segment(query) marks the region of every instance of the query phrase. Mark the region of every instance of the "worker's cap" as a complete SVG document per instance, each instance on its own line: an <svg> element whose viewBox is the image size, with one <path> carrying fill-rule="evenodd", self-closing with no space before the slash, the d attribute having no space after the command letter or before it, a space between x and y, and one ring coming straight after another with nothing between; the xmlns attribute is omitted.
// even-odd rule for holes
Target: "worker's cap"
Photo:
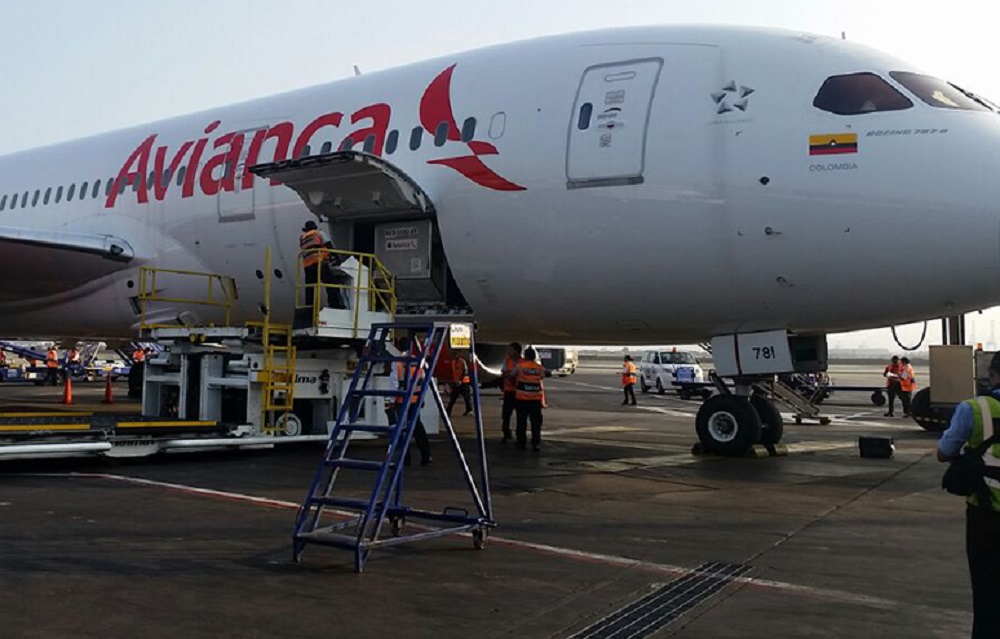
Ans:
<svg viewBox="0 0 1000 639"><path fill-rule="evenodd" d="M312 230L316 230L317 226L316 222L312 220L307 220L302 229L304 231Z"/></svg>

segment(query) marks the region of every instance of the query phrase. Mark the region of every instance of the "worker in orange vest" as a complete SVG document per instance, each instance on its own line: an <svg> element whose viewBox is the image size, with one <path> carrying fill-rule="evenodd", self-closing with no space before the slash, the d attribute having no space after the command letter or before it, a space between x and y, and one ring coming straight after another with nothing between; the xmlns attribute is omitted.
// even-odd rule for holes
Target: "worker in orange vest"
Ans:
<svg viewBox="0 0 1000 639"><path fill-rule="evenodd" d="M327 242L319 230L315 221L309 220L304 225L299 240L305 279L305 297L307 306L312 308L316 288L320 285L326 288L328 304L331 308L344 309L348 308L343 295L344 289L329 285L341 285L351 283L351 278L339 268L333 269L330 265L332 255L327 249L332 249L332 244Z"/></svg>
<svg viewBox="0 0 1000 639"><path fill-rule="evenodd" d="M624 362L621 374L622 383L624 394L623 406L629 404L629 398L631 398L631 405L636 406L637 404L634 390L634 386L637 380L637 369L630 355L624 355Z"/></svg>
<svg viewBox="0 0 1000 639"><path fill-rule="evenodd" d="M55 386L59 384L58 375L59 362L58 359L58 352L54 346L48 349L46 357L46 364L47 372L45 382L51 385Z"/></svg>
<svg viewBox="0 0 1000 639"><path fill-rule="evenodd" d="M419 395L415 393L410 401L409 411L416 411L416 423L413 438L421 454L421 466L429 465L433 462L428 435L420 417ZM420 380L424 375L423 371L418 370L416 364L410 364L408 368L403 362L395 362L391 369L389 382L390 388L402 390L406 390L413 375L417 375L417 381L414 388L419 389ZM395 424L400 414L404 409L402 396L394 399L393 406L387 410L387 415L391 424ZM409 353L411 345L410 338L403 336L397 342L397 348L402 353ZM410 453L408 447L403 464L410 465ZM411 417L412 413L408 413L407 418Z"/></svg>
<svg viewBox="0 0 1000 639"><path fill-rule="evenodd" d="M888 409L884 416L889 417L893 417L895 400L896 396L900 394L900 384L899 375L901 367L899 357L894 355L891 359L890 363L884 368L883 375L886 379L886 384L888 400Z"/></svg>
<svg viewBox="0 0 1000 639"><path fill-rule="evenodd" d="M452 363L453 381L449 402L446 411L450 418L453 407L460 395L464 399L465 411L462 416L467 416L473 413L471 398L471 380L468 363L463 355L457 351L454 351Z"/></svg>
<svg viewBox="0 0 1000 639"><path fill-rule="evenodd" d="M132 357L134 363L139 364L145 362L145 351L141 347L137 347L134 351Z"/></svg>
<svg viewBox="0 0 1000 639"><path fill-rule="evenodd" d="M511 416L515 413L516 403L516 380L514 372L521 360L522 346L517 342L512 342L508 347L506 358L501 371L503 388L502 421L503 442L506 443L512 439L510 424Z"/></svg>
<svg viewBox="0 0 1000 639"><path fill-rule="evenodd" d="M521 450L526 450L526 433L529 420L531 425L532 443L532 449L536 452L540 450L541 438L541 431L543 420L542 411L545 401L543 380L545 373L544 367L535 361L536 353L534 349L530 347L524 351L524 357L514 370L517 420L516 424L517 448Z"/></svg>
<svg viewBox="0 0 1000 639"><path fill-rule="evenodd" d="M915 373L910 361L907 357L903 357L900 361L900 369L898 374L900 394L903 410L903 417L910 417L910 411L912 394L916 387Z"/></svg>

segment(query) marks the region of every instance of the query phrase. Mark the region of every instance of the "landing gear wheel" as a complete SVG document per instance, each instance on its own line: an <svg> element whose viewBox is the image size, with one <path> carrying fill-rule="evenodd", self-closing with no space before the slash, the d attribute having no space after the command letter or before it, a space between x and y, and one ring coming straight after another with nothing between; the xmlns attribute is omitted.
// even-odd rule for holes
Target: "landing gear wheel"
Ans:
<svg viewBox="0 0 1000 639"><path fill-rule="evenodd" d="M742 456L751 447L759 441L761 434L761 420L748 398L731 395L716 395L705 402L699 409L696 419L696 430L704 451L733 456Z"/></svg>
<svg viewBox="0 0 1000 639"><path fill-rule="evenodd" d="M751 405L757 413L760 419L761 425L761 430L760 443L766 446L778 444L783 436L783 419L775 403L766 397L756 395L751 397L750 401Z"/></svg>
<svg viewBox="0 0 1000 639"><path fill-rule="evenodd" d="M488 530L481 528L472 530L473 547L477 550L483 550L486 546L488 542Z"/></svg>
<svg viewBox="0 0 1000 639"><path fill-rule="evenodd" d="M405 529L406 521L404 517L392 517L390 520L390 531L393 537L397 537L402 536Z"/></svg>
<svg viewBox="0 0 1000 639"><path fill-rule="evenodd" d="M661 394L661 395L665 393L665 390L659 377L658 376L655 382L655 386L657 391L657 393Z"/></svg>
<svg viewBox="0 0 1000 639"><path fill-rule="evenodd" d="M953 406L937 407L930 404L930 388L923 388L912 397L910 408L910 413L915 422L922 428L930 432L937 433L943 432L948 426Z"/></svg>
<svg viewBox="0 0 1000 639"><path fill-rule="evenodd" d="M650 389L651 388L647 385L644 377L640 376L640 389L642 393L648 393Z"/></svg>

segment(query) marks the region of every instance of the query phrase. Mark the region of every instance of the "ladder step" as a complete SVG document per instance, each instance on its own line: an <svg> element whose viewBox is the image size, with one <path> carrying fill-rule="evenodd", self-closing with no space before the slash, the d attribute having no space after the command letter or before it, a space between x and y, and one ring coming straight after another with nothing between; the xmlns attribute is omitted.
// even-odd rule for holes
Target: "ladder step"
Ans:
<svg viewBox="0 0 1000 639"><path fill-rule="evenodd" d="M358 538L356 536L323 531L315 531L298 533L295 538L304 542L340 548L351 549L357 548L359 544Z"/></svg>
<svg viewBox="0 0 1000 639"><path fill-rule="evenodd" d="M365 363L387 363L402 362L417 363L420 358L407 355L394 356L390 355L365 355L361 361Z"/></svg>
<svg viewBox="0 0 1000 639"><path fill-rule="evenodd" d="M328 506L338 508L349 508L359 510L368 510L369 501L365 499L361 499L337 497L309 497L308 502L312 505L317 505Z"/></svg>
<svg viewBox="0 0 1000 639"><path fill-rule="evenodd" d="M375 461L351 459L334 459L324 461L324 464L331 467L343 468L347 469L368 470L377 471L382 469L385 464L380 461Z"/></svg>
<svg viewBox="0 0 1000 639"><path fill-rule="evenodd" d="M343 431L349 431L364 432L378 434L391 434L395 432L396 428L395 426L387 426L367 424L357 423L348 423L344 424L340 424L338 428Z"/></svg>
<svg viewBox="0 0 1000 639"><path fill-rule="evenodd" d="M404 390L380 389L370 389L366 390L354 390L353 395L360 397L406 397L408 393Z"/></svg>

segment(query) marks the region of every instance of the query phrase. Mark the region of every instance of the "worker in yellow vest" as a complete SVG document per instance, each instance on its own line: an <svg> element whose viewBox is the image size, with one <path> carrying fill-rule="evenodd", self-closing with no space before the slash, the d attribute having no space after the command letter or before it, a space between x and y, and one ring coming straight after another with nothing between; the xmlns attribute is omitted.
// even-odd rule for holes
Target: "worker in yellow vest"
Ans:
<svg viewBox="0 0 1000 639"><path fill-rule="evenodd" d="M452 388L449 401L446 411L450 418L453 407L460 395L464 399L465 408L464 417L473 413L471 398L471 379L469 369L469 365L464 356L458 351L453 351L452 370L453 374L452 381Z"/></svg>
<svg viewBox="0 0 1000 639"><path fill-rule="evenodd" d="M530 347L524 351L524 357L514 369L516 409L517 417L516 427L517 449L526 450L526 436L527 426L530 419L532 442L532 449L536 452L540 450L541 438L541 431L543 420L542 411L545 401L543 380L545 373L544 367L535 361L536 351Z"/></svg>
<svg viewBox="0 0 1000 639"><path fill-rule="evenodd" d="M507 354L501 372L502 379L503 399L501 416L502 422L503 442L506 443L512 439L510 421L516 407L516 382L514 371L521 360L522 348L521 343L513 342L508 345Z"/></svg>
<svg viewBox="0 0 1000 639"><path fill-rule="evenodd" d="M624 355L624 362L621 374L621 380L624 393L624 399L621 405L626 405L630 403L635 407L637 404L634 390L634 386L637 380L637 369L630 355ZM629 400L631 397L631 403Z"/></svg>
<svg viewBox="0 0 1000 639"><path fill-rule="evenodd" d="M410 400L409 411L416 411L416 423L413 438L420 452L422 466L430 465L433 461L431 453L429 439L420 416L419 394L414 394ZM395 362L391 369L389 383L392 389L406 390L413 375L417 375L417 381L414 387L418 388L424 373L418 369L417 364L411 364L407 367L403 362ZM402 397L396 397L392 407L386 411L391 425L395 424L401 412L405 409ZM397 342L397 348L402 353L410 352L411 345L410 338L403 336ZM410 455L409 448L407 448L404 464L410 466ZM407 418L413 415L409 413ZM434 392L431 388L429 392Z"/></svg>

